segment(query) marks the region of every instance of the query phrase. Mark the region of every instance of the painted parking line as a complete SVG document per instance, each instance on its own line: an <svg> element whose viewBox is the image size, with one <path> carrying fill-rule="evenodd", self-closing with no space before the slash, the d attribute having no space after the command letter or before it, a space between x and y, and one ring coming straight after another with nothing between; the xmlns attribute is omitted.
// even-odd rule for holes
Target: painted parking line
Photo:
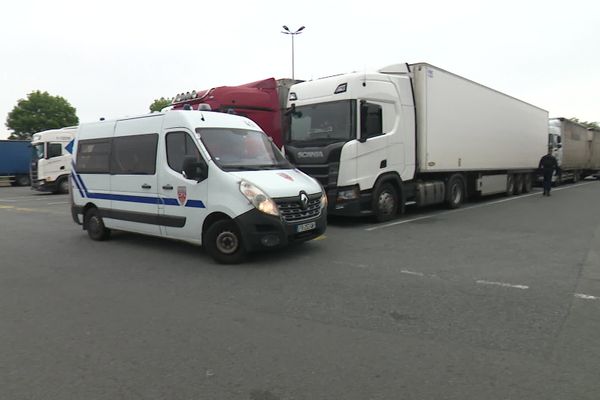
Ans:
<svg viewBox="0 0 600 400"><path fill-rule="evenodd" d="M428 219L444 215L467 211L478 208L487 207L511 201L519 200L525 198L542 194L542 191L535 191L537 192L507 198L476 205L466 206L458 209L439 212L419 217L397 221L385 224L372 226L364 229L367 231L372 231L391 227L420 220ZM597 182L593 181L552 189L555 191L570 189L591 184L597 184Z"/></svg>
<svg viewBox="0 0 600 400"><path fill-rule="evenodd" d="M600 297L589 295L584 294L580 293L576 293L575 292L574 297L581 299L588 300L600 300Z"/></svg>
<svg viewBox="0 0 600 400"><path fill-rule="evenodd" d="M477 280L476 283L486 285L491 285L504 287L513 288L524 290L529 289L529 286L525 285L513 284L503 282L499 282L482 280Z"/></svg>
<svg viewBox="0 0 600 400"><path fill-rule="evenodd" d="M60 205L69 204L69 202L67 201L65 202L55 202L47 203L47 205Z"/></svg>

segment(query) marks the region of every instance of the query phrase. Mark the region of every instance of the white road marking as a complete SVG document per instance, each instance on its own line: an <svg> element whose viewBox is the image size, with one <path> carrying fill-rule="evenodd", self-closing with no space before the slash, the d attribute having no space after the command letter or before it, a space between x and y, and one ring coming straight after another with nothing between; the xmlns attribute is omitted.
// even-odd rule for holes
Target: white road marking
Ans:
<svg viewBox="0 0 600 400"><path fill-rule="evenodd" d="M17 200L9 199L0 199L0 202L17 202Z"/></svg>
<svg viewBox="0 0 600 400"><path fill-rule="evenodd" d="M490 285L494 285L503 287L507 287L520 289L525 290L525 289L529 289L529 286L523 285L517 285L501 282L497 282L482 280L478 280L475 282L479 284Z"/></svg>
<svg viewBox="0 0 600 400"><path fill-rule="evenodd" d="M346 266L350 266L360 268L368 268L368 265L364 264L360 264L342 261L333 261L334 265L335 264Z"/></svg>
<svg viewBox="0 0 600 400"><path fill-rule="evenodd" d="M47 203L47 205L54 205L65 204L69 204L69 202L50 202L52 203Z"/></svg>
<svg viewBox="0 0 600 400"><path fill-rule="evenodd" d="M576 293L573 295L577 298L588 300L600 300L600 297L578 293Z"/></svg>
<svg viewBox="0 0 600 400"><path fill-rule="evenodd" d="M419 276L423 277L424 275L423 273L417 272L406 270L401 270L400 272L404 274L415 275L415 276Z"/></svg>
<svg viewBox="0 0 600 400"><path fill-rule="evenodd" d="M495 201L470 206L466 206L458 209L440 212L427 215L406 220L402 220L381 225L377 225L365 228L365 231L372 231L421 220L437 217L437 216L450 214L493 205L504 203L510 201L517 200L532 196L541 195L542 191L538 191L531 193L507 198ZM594 183L597 184L596 182L584 182L586 183L577 184L564 187L560 187L552 190L555 191L569 189Z"/></svg>

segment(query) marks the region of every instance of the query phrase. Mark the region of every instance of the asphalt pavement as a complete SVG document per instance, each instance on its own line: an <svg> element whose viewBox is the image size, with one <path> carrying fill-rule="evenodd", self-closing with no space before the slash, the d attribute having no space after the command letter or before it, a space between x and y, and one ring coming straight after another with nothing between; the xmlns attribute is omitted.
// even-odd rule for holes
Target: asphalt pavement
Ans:
<svg viewBox="0 0 600 400"><path fill-rule="evenodd" d="M253 256L248 263L230 267L216 264L196 245L116 231L108 242L93 242L70 218L67 196L36 193L26 188L0 188L0 399L246 399L255 400L320 399L600 399L600 212L600 182L585 181L555 189L548 199L537 191L523 196L486 198L451 211L438 207L408 210L407 214L388 224L375 224L368 220L331 218L326 236L303 245Z"/></svg>

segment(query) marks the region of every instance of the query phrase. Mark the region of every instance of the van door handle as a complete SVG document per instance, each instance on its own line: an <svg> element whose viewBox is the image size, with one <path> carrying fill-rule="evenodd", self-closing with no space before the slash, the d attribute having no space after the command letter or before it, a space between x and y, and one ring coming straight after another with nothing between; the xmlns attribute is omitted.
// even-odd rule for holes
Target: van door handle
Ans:
<svg viewBox="0 0 600 400"><path fill-rule="evenodd" d="M173 188L174 187L169 184L168 184L161 187L165 190L172 190Z"/></svg>
<svg viewBox="0 0 600 400"><path fill-rule="evenodd" d="M151 189L151 186L148 184L143 184L141 187L144 189Z"/></svg>

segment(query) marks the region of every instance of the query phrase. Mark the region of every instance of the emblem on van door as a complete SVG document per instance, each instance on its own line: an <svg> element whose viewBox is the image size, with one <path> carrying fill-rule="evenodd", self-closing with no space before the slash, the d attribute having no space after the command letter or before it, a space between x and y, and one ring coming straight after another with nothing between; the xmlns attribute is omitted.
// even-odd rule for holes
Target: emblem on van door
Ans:
<svg viewBox="0 0 600 400"><path fill-rule="evenodd" d="M178 200L180 205L183 206L185 205L187 198L186 186L178 186L177 189L177 194Z"/></svg>
<svg viewBox="0 0 600 400"><path fill-rule="evenodd" d="M300 204L302 209L305 210L308 206L309 199L305 192L301 192L300 195Z"/></svg>

